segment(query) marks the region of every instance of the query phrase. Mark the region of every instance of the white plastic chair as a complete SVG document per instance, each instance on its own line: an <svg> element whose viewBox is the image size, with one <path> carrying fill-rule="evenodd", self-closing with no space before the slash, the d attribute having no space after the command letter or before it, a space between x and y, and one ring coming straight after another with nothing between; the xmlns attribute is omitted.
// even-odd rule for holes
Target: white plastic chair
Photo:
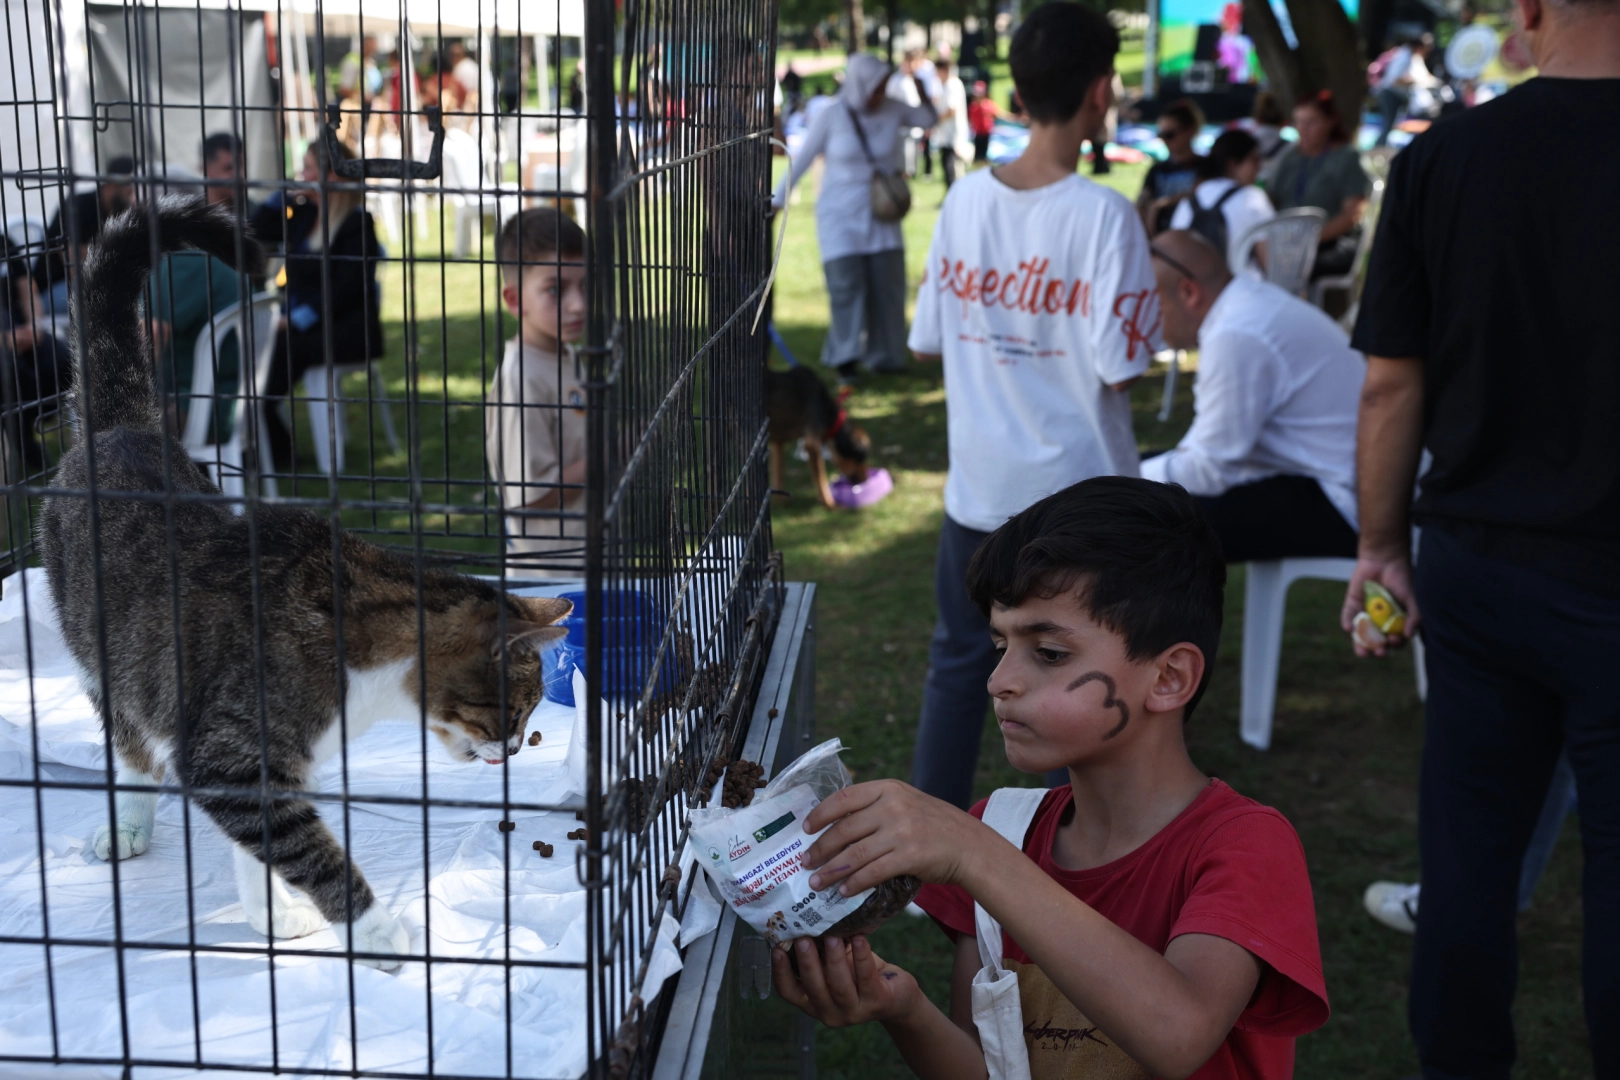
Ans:
<svg viewBox="0 0 1620 1080"><path fill-rule="evenodd" d="M390 189L368 187L365 194L366 203L374 218L382 224L385 233L391 242L402 246L404 241L404 200L403 191L408 181L398 181L398 188ZM402 154L402 144L398 135L391 132L381 132L367 148L368 157L377 158L400 158Z"/></svg>
<svg viewBox="0 0 1620 1080"><path fill-rule="evenodd" d="M249 437L256 442L264 426L264 396L274 355L279 302L274 294L262 293L253 297L246 313L238 302L217 313L198 339L193 356L193 378L182 443L193 460L204 467L226 495L245 496L244 448ZM237 394L232 408L230 436L224 443L210 443L209 437L215 410L215 369L219 351L233 334L238 338L239 373ZM274 496L277 488L268 463L262 455L259 459L265 493ZM253 372L252 382L241 376ZM252 325L249 331L246 315L250 315Z"/></svg>
<svg viewBox="0 0 1620 1080"><path fill-rule="evenodd" d="M1275 217L1250 229L1241 239L1234 265L1247 267L1257 244L1266 243L1266 280L1296 295L1303 296L1309 283L1323 226L1328 218L1326 212L1316 207L1300 207L1281 212Z"/></svg>
<svg viewBox="0 0 1620 1080"><path fill-rule="evenodd" d="M514 185L487 177L478 141L470 132L457 128L450 128L446 131L442 154L443 168L442 204L453 213L454 244L452 253L456 259L464 259L471 249L475 231L481 229L483 217L494 217L497 231L506 220L521 211L521 200Z"/></svg>
<svg viewBox="0 0 1620 1080"><path fill-rule="evenodd" d="M1384 190L1384 180L1374 180L1366 210L1364 214L1356 251L1350 268L1345 274L1321 277L1310 284L1310 302L1319 308L1323 306L1326 293L1330 290L1350 293L1350 302L1347 306L1352 310L1359 305L1359 286L1374 236Z"/></svg>
<svg viewBox="0 0 1620 1080"><path fill-rule="evenodd" d="M383 385L375 360L362 363L313 366L302 377L302 387L307 400L310 430L318 465L324 476L341 475L345 467L348 430L346 411L347 404L338 393L343 379L350 374L367 373L369 384L380 389ZM380 408L385 438L391 451L397 455L401 447L385 392L374 397L368 393L367 404L376 403ZM329 415L328 398L336 399ZM335 443L330 419L335 419ZM332 453L335 445L335 473Z"/></svg>
<svg viewBox="0 0 1620 1080"><path fill-rule="evenodd" d="M1241 667L1240 731L1243 742L1260 750L1270 749L1287 592L1292 584L1301 578L1350 582L1356 560L1345 558L1287 558L1279 560L1250 561L1246 565L1245 599ZM1412 640L1419 698L1426 698L1427 685L1422 642L1420 637Z"/></svg>
<svg viewBox="0 0 1620 1080"><path fill-rule="evenodd" d="M1168 421L1173 408L1173 401L1177 377L1184 354L1183 350L1165 350L1155 358L1167 361L1167 368L1162 401L1157 417L1159 424Z"/></svg>

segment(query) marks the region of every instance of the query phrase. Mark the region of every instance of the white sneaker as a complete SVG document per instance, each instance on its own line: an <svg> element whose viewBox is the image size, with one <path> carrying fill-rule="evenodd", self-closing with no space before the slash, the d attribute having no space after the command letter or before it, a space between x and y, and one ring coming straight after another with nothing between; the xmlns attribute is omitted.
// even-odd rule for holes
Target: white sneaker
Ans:
<svg viewBox="0 0 1620 1080"><path fill-rule="evenodd" d="M1420 883L1376 882L1368 887L1364 895L1364 906L1371 916L1385 925L1408 934L1414 933L1418 914Z"/></svg>

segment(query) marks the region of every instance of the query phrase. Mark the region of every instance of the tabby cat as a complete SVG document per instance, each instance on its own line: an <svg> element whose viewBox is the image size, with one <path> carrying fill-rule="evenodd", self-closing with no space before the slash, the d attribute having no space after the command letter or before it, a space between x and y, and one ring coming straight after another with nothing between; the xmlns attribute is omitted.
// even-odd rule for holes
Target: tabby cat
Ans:
<svg viewBox="0 0 1620 1080"><path fill-rule="evenodd" d="M236 879L249 922L259 933L297 939L331 922L361 963L392 970L408 947L408 933L381 904L309 800L286 794L308 791L316 767L380 718L419 716L457 760L499 763L521 747L529 713L542 695L538 646L562 636L568 601L512 597L467 576L426 568L345 533L314 512L262 504L246 515L217 500L218 489L164 428L140 306L154 251L196 248L235 266L239 244L253 272L263 263L257 242L237 234L229 211L189 199L165 199L109 219L83 264L74 409L79 438L60 463L55 485L73 492L46 499L39 528L43 559L60 625L117 756L119 786L175 783L201 790L192 797L235 844ZM127 858L148 850L157 793L125 790L115 796L115 820L93 837L93 850L102 859Z"/></svg>

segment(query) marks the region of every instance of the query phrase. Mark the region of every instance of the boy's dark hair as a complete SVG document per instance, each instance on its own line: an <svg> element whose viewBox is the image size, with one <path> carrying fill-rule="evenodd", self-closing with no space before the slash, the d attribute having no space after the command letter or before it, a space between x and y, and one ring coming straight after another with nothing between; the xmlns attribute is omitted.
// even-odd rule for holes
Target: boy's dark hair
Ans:
<svg viewBox="0 0 1620 1080"><path fill-rule="evenodd" d="M1191 642L1203 652L1205 668L1202 680L1183 712L1188 719L1204 694L1213 670L1222 624L1226 566L1220 542L1192 496L1179 486L1116 475L1087 479L1038 502L1008 520L979 547L968 566L967 587L972 600L988 615L993 602L1015 607L1030 597L1048 598L1070 591L1094 620L1122 635L1131 661L1147 660L1178 642Z"/></svg>
<svg viewBox="0 0 1620 1080"><path fill-rule="evenodd" d="M1012 40L1008 56L1012 77L1025 111L1032 120L1042 123L1062 123L1072 119L1096 79L1110 76L1120 44L1119 33L1100 12L1064 0L1052 0L1031 12L1023 21Z"/></svg>
<svg viewBox="0 0 1620 1080"><path fill-rule="evenodd" d="M229 153L238 158L241 156L241 140L232 132L217 132L207 136L202 143L202 160L205 165L216 156L223 153Z"/></svg>
<svg viewBox="0 0 1620 1080"><path fill-rule="evenodd" d="M585 233L571 217L552 207L538 207L525 210L507 220L500 232L497 245L497 259L501 266L503 277L510 281L525 267L555 261L559 258L583 258L585 251Z"/></svg>

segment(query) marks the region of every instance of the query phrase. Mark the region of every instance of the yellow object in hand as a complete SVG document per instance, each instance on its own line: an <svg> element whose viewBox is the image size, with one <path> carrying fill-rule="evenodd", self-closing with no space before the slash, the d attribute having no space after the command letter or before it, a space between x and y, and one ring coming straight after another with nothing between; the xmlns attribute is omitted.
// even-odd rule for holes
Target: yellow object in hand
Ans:
<svg viewBox="0 0 1620 1080"><path fill-rule="evenodd" d="M1370 620L1383 634L1392 635L1405 633L1406 612L1390 593L1381 585L1375 582L1369 581L1364 583L1364 609Z"/></svg>

